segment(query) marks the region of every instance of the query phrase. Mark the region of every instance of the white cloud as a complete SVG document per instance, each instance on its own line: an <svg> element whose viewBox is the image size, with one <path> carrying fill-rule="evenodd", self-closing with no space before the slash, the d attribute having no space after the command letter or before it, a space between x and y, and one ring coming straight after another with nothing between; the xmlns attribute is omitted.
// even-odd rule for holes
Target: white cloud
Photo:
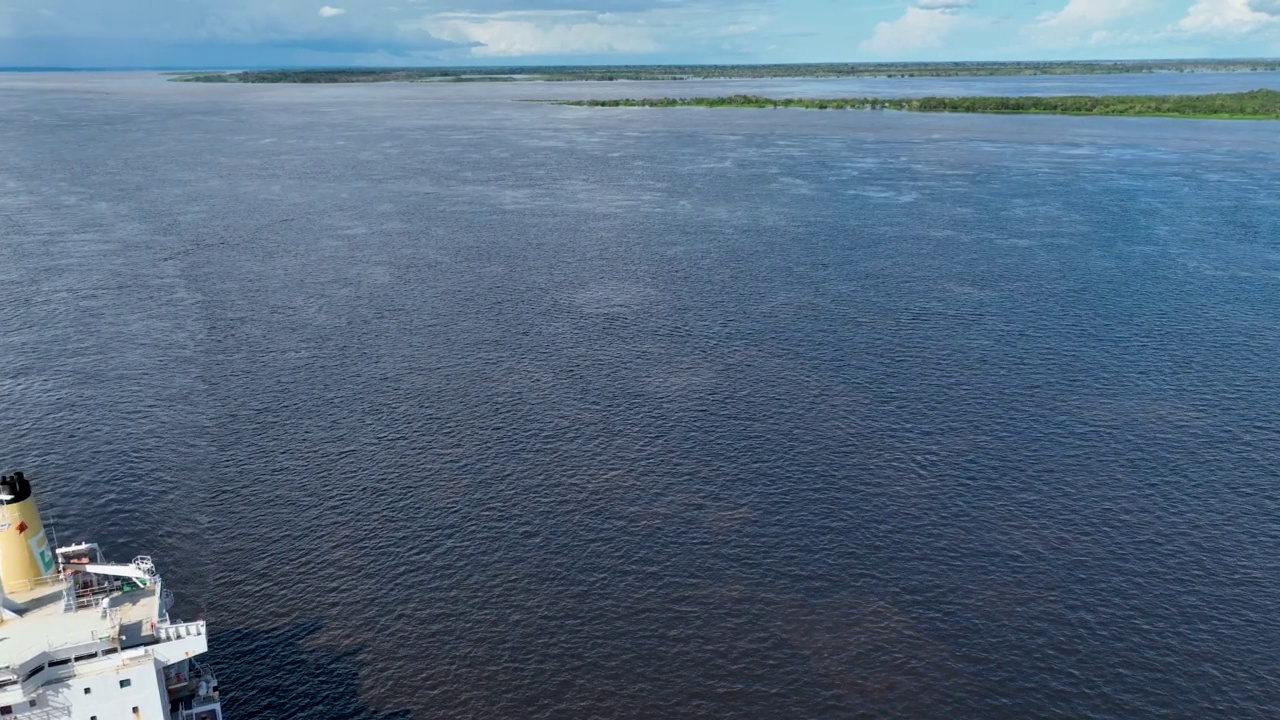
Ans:
<svg viewBox="0 0 1280 720"><path fill-rule="evenodd" d="M1280 0L1194 0L1182 18L1175 23L1152 27L1150 14L1159 9L1153 0L1070 0L1061 10L1042 14L1035 24L1024 28L1024 33L1042 47L1116 47L1134 48L1172 42L1185 42L1194 37L1238 38L1264 28L1280 28Z"/></svg>
<svg viewBox="0 0 1280 720"><path fill-rule="evenodd" d="M480 44L470 49L470 54L477 57L495 57L576 54L621 53L651 53L662 49L651 28L641 25L622 22L616 15L566 11L546 11L542 12L501 12L488 14L444 13L429 17L421 26L436 37L457 43Z"/></svg>
<svg viewBox="0 0 1280 720"><path fill-rule="evenodd" d="M916 7L927 10L956 10L965 8L969 8L973 6L973 0L917 0Z"/></svg>
<svg viewBox="0 0 1280 720"><path fill-rule="evenodd" d="M1062 10L1046 12L1040 16L1038 24L1041 28L1053 30L1066 30L1070 31L1100 29L1115 21L1148 11L1151 6L1149 0L1070 0Z"/></svg>
<svg viewBox="0 0 1280 720"><path fill-rule="evenodd" d="M1280 23L1280 0L1199 0L1189 8L1187 15L1177 23L1176 30L1196 34L1237 35L1251 32L1268 25Z"/></svg>
<svg viewBox="0 0 1280 720"><path fill-rule="evenodd" d="M872 36L860 44L860 49L878 56L894 57L908 55L918 50L943 46L946 37L963 21L960 15L950 9L927 9L918 6L908 8L904 15L895 20L880 22L875 26Z"/></svg>
<svg viewBox="0 0 1280 720"><path fill-rule="evenodd" d="M339 15L345 14L346 10L341 8L333 7L327 5L320 8L319 13L320 16L326 18L333 17Z"/></svg>
<svg viewBox="0 0 1280 720"><path fill-rule="evenodd" d="M1039 48L1059 48L1075 46L1139 46L1148 44L1158 38L1158 32L1153 32L1148 15L1160 8L1157 3L1165 0L1070 0L1060 10L1044 12L1031 24L1023 28L1022 34Z"/></svg>
<svg viewBox="0 0 1280 720"><path fill-rule="evenodd" d="M538 10L498 10L491 12L439 12L404 25L426 31L435 37L467 46L471 57L496 57L623 54L638 55L669 51L703 50L709 47L734 56L758 51L760 44L754 40L763 28L772 26L770 16L741 9L729 13L707 4L694 4L610 12L554 9ZM628 7L643 7L648 0L619 0L618 4Z"/></svg>

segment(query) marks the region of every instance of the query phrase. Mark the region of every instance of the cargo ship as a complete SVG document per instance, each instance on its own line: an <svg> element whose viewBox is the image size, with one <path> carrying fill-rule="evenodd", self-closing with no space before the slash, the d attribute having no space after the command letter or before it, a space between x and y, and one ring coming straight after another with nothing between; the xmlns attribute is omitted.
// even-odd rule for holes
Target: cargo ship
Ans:
<svg viewBox="0 0 1280 720"><path fill-rule="evenodd" d="M0 720L223 720L218 681L209 667L196 660L208 650L206 624L201 620L184 622L169 615L173 599L150 557L140 556L127 563L108 562L97 543L83 542L61 547L52 547L28 480L22 472L0 474L0 709Z"/></svg>

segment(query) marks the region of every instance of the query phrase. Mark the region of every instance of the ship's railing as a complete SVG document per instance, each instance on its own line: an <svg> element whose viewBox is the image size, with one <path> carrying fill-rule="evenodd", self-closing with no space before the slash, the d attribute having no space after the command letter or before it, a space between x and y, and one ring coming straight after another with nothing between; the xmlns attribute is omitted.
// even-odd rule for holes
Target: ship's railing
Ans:
<svg viewBox="0 0 1280 720"><path fill-rule="evenodd" d="M197 680L197 689L204 688L205 692L196 696L194 701L198 704L200 700L215 701L219 699L217 678L208 666L191 658L189 662L190 666L190 674Z"/></svg>
<svg viewBox="0 0 1280 720"><path fill-rule="evenodd" d="M157 641L171 641L193 636L204 635L206 631L206 625L204 621L191 622L160 625L155 626L154 634Z"/></svg>
<svg viewBox="0 0 1280 720"><path fill-rule="evenodd" d="M120 652L119 646L122 621L119 609L108 609L109 623L107 627L93 630L88 641L81 640L59 643L53 640L29 645L19 654L27 659L21 663L0 667L0 693L20 682L24 683L48 668L47 663L53 661L56 666L61 666L63 660L70 659L81 661ZM154 626L155 639L159 642L177 640L206 634L206 625L204 621Z"/></svg>
<svg viewBox="0 0 1280 720"><path fill-rule="evenodd" d="M155 593L159 598L160 586L160 577L151 573L147 584L143 585L130 578L115 577L92 584L80 585L68 582L64 588L64 603L69 610L89 608L99 604L103 598L126 593L125 586L131 583L136 587L131 592L146 592ZM155 568L140 568L153 573Z"/></svg>
<svg viewBox="0 0 1280 720"><path fill-rule="evenodd" d="M4 589L6 593L23 592L35 590L36 588L60 585L64 582L64 577L58 573L54 573L40 577L10 582L5 584Z"/></svg>
<svg viewBox="0 0 1280 720"><path fill-rule="evenodd" d="M120 630L117 626L106 630L95 630L91 632L89 640L78 640L70 642L58 642L51 640L41 643L33 643L26 646L20 654L28 659L22 662L0 667L0 685L7 678L24 675L30 668L50 659L55 660L65 657L75 657L91 650L98 651L108 646L118 653L119 649L115 644Z"/></svg>
<svg viewBox="0 0 1280 720"><path fill-rule="evenodd" d="M217 679L211 669L192 658L188 661L192 685L197 689L194 695L180 699L177 711L173 715L174 720L222 720L220 698Z"/></svg>
<svg viewBox="0 0 1280 720"><path fill-rule="evenodd" d="M57 644L52 641L31 645L24 654L28 659L22 663L0 668L0 695L17 690L24 696L31 696L39 686L61 677L73 675L76 664L119 653L120 649L113 638L99 637L102 633L95 632L92 640Z"/></svg>
<svg viewBox="0 0 1280 720"><path fill-rule="evenodd" d="M196 705L190 708L184 707L171 715L172 720L222 720L221 707L220 703L215 701L211 703Z"/></svg>

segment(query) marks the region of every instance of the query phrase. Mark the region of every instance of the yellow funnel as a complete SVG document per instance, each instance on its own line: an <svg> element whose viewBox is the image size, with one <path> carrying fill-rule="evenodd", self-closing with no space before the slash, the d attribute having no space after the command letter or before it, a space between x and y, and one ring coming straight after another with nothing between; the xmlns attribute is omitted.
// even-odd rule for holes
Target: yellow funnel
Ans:
<svg viewBox="0 0 1280 720"><path fill-rule="evenodd" d="M56 569L54 553L49 546L29 483L20 471L10 476L0 476L0 578L5 592L17 592L31 588L31 581L54 573Z"/></svg>

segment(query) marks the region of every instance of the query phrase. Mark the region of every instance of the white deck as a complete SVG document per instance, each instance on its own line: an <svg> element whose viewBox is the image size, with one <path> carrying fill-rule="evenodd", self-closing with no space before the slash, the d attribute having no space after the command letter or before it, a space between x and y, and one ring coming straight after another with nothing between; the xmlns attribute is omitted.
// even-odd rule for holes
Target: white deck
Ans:
<svg viewBox="0 0 1280 720"><path fill-rule="evenodd" d="M72 612L64 612L63 582L55 576L49 584L37 585L30 590L8 593L9 600L25 606L20 617L7 619L0 623L0 668L17 668L38 654L63 648L70 654L75 646L118 640L119 646L125 648L150 641L153 634L152 622L156 617L159 603L158 588L154 586L115 596L111 599L112 613L106 615L97 607L82 608Z"/></svg>

